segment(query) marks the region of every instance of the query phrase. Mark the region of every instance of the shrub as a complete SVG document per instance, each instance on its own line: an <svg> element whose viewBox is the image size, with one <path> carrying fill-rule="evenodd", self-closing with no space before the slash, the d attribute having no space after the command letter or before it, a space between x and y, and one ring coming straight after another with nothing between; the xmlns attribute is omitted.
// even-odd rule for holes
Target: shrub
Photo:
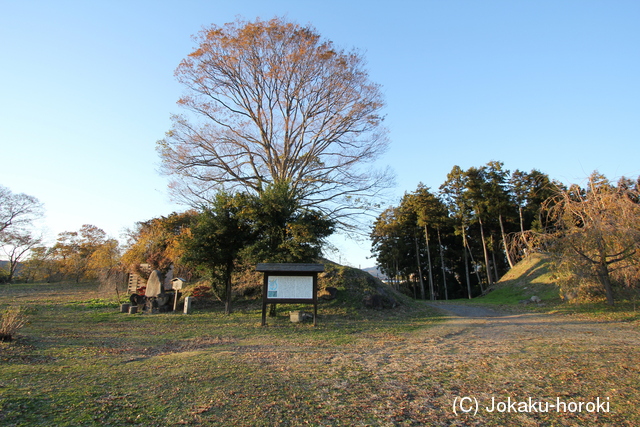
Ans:
<svg viewBox="0 0 640 427"><path fill-rule="evenodd" d="M211 286L207 285L199 285L192 289L191 294L193 297L201 299L208 299L212 297L212 291Z"/></svg>
<svg viewBox="0 0 640 427"><path fill-rule="evenodd" d="M13 334L25 325L27 320L27 316L20 306L16 307L9 307L3 314L0 323L0 341L11 341Z"/></svg>

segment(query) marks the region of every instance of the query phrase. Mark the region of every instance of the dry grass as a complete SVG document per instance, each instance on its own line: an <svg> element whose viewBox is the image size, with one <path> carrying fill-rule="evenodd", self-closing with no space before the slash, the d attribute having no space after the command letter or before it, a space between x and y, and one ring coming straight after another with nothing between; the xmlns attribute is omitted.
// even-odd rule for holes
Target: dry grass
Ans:
<svg viewBox="0 0 640 427"><path fill-rule="evenodd" d="M284 306L267 327L260 327L260 309L250 304L237 304L233 316L221 315L221 308L198 310L191 316L169 314L133 315L118 313L117 305L96 300L87 288L57 287L29 287L0 289L0 306L19 301L29 305L33 318L18 341L0 344L0 424L4 426L178 425L299 426L504 426L626 426L639 425L640 330L638 323L539 313L524 313L493 317L443 317L427 307L414 306L388 311L358 311L337 301L321 305L318 327L289 323ZM489 413L486 409L493 399L580 402L608 399L610 412ZM478 400L480 409L476 415L453 413L454 401L467 396Z"/></svg>
<svg viewBox="0 0 640 427"><path fill-rule="evenodd" d="M7 341L11 340L14 334L27 323L27 316L24 311L20 306L13 306L6 309L1 318L0 323L0 340Z"/></svg>

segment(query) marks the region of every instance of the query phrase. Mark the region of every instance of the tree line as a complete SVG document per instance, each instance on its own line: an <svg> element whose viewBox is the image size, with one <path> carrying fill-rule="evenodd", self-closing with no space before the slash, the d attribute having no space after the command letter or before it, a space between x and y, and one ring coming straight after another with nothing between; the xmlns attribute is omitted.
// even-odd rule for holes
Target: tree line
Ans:
<svg viewBox="0 0 640 427"><path fill-rule="evenodd" d="M165 275L172 268L177 274L192 280L207 279L215 295L226 304L226 312L230 311L232 291L232 279L238 270L251 269L259 262L311 262L319 259L325 239L335 231L335 221L319 210L303 206L298 192L288 183L268 185L260 194L218 192L211 203L201 210L190 210L139 222L134 229L127 232L128 241L124 247L98 227L87 224L78 230L59 233L54 245L44 246L39 239L29 249L29 255L22 264L21 280L51 282L64 280L77 282L93 280L116 287L125 283L128 273L135 272L147 277L149 269L158 270ZM13 244L6 238L2 244L6 248ZM150 269L140 268L144 264Z"/></svg>
<svg viewBox="0 0 640 427"><path fill-rule="evenodd" d="M43 216L43 204L36 198L26 194L15 194L8 187L0 186L0 246L7 260L7 268L0 268L0 283L11 282L16 274L19 261L28 255L29 251L41 243L42 237L34 233L32 229L33 222Z"/></svg>
<svg viewBox="0 0 640 427"><path fill-rule="evenodd" d="M319 256L324 240L335 230L362 229L363 219L375 212L382 192L394 182L389 171L371 168L389 143L382 113L384 101L379 85L370 81L363 54L334 45L310 26L302 26L277 17L269 20L238 21L204 28L194 39L198 46L176 68L176 77L186 90L178 102L184 113L172 115L172 127L156 145L165 172L172 177L173 196L191 206L192 210L138 223L124 249L96 226L86 225L76 231L61 233L52 247L42 246L42 239L28 230L28 226L41 212L41 204L32 196L16 195L0 186L0 239L10 263L9 282L20 259L31 253L25 272L33 271L33 279L78 281L95 277L109 281L141 262L165 272L171 264L192 274L210 277L217 293L230 304L230 276L248 262L301 262ZM374 251L381 269L417 298L469 298L482 294L522 257L534 250L557 253L557 266L577 277L596 277L610 302L622 282L633 288L637 252L637 182L622 180L617 186L596 175L586 189L566 188L538 170L509 172L500 161L463 170L456 165L436 192L422 185L376 217L371 233ZM624 224L610 217L616 212L626 212ZM626 230L623 234L599 232L608 227Z"/></svg>
<svg viewBox="0 0 640 427"><path fill-rule="evenodd" d="M123 257L123 264L135 267L143 263L164 273L174 266L176 272L192 280L205 277L211 284L214 294L225 303L225 312L230 313L234 275L240 271L252 271L258 262L314 262L321 256L323 243L335 231L335 221L319 210L303 206L301 198L291 185L284 183L267 186L262 193L255 195L243 192L236 193L218 192L209 205L200 211L191 210L139 223L136 230L131 235L132 242Z"/></svg>
<svg viewBox="0 0 640 427"><path fill-rule="evenodd" d="M415 191L405 194L398 205L386 209L376 219L371 229L371 241L380 269L393 279L396 287L417 298L444 299L469 298L481 295L518 261L533 251L550 255L561 292L601 295L612 305L615 298L637 298L640 274L640 180L620 179L615 185L599 173L593 173L584 187L577 185L565 186L537 170L509 172L500 161L464 170L455 165L436 193L420 183ZM95 280L114 286L125 284L127 274L143 264L165 273L173 267L178 275L192 280L207 279L214 292L230 312L234 280L260 262L311 262L320 258L325 240L335 231L336 223L320 210L304 207L294 188L286 183L267 186L261 194L219 192L206 208L168 215L140 222L127 233L129 241L123 246L95 225L83 225L79 230L62 232L52 246L44 246L28 225L41 214L42 206L34 197L14 194L3 187L2 229L0 236L5 254L29 254L22 263L21 279L35 281L76 281ZM16 243L15 235L27 236L30 243L27 251ZM4 281L13 279L16 269L11 267ZM12 265L23 259L22 255L9 257Z"/></svg>
<svg viewBox="0 0 640 427"><path fill-rule="evenodd" d="M408 294L424 299L471 298L482 294L516 263L532 251L541 251L555 256L558 271L564 268L565 288L582 277L600 284L596 289L604 289L609 303L613 303L613 282L620 288L637 287L630 278L638 259L636 248L639 241L638 182L623 178L615 186L595 171L590 177L586 189L576 185L568 187L535 169L529 172L507 170L502 162L492 161L481 167L471 167L465 171L456 165L436 192L420 183L414 192L406 193L398 205L387 208L375 220L371 233L372 249L383 272ZM592 209L589 214L598 220L601 226L614 224L625 233L601 232L600 238L593 237L595 220L587 222L583 210L589 205L600 205L599 210ZM610 273L623 265L628 277L621 282L616 275L612 280ZM626 224L622 225L620 219L621 206L626 206ZM566 264L575 255L584 262L573 262L571 269ZM601 245L600 254L591 254L597 244ZM582 213L567 214L571 210Z"/></svg>
<svg viewBox="0 0 640 427"><path fill-rule="evenodd" d="M9 188L0 186L0 247L7 261L4 269L0 269L0 282L11 282L17 278L24 281L52 281L71 280L77 282L84 280L109 279L119 268L122 248L117 240L107 236L105 231L93 225L86 224L76 231L67 231L59 233L56 242L50 246L43 245L44 239L34 223L44 215L44 207L38 199L30 195L13 193Z"/></svg>
<svg viewBox="0 0 640 427"><path fill-rule="evenodd" d="M178 66L175 75L184 88L184 93L177 103L184 112L172 115L172 127L156 145L165 172L172 177L171 189L176 199L189 205L194 210L140 223L132 233L122 263L129 266L144 263L163 271L170 263L211 278L215 289L221 282L219 293L229 296L230 274L244 261L296 262L310 260L318 256L324 239L337 228L354 229L370 209L378 194L393 181L388 170L376 170L373 164L387 146L386 129L382 126L384 101L380 86L370 81L363 56L356 50L346 50L325 39L310 25L302 26L276 16L269 20L248 21L240 19L222 26L210 25L195 36L196 47ZM61 234L59 247L40 251L57 262L72 263L64 249L71 237ZM86 259L89 252L76 245L80 258ZM68 277L75 268L70 267L65 270ZM76 271L90 262L78 263Z"/></svg>

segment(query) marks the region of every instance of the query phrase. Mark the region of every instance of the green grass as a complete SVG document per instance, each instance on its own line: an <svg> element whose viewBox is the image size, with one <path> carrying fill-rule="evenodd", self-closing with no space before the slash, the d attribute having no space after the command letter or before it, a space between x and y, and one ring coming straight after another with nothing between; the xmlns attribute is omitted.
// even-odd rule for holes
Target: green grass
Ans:
<svg viewBox="0 0 640 427"><path fill-rule="evenodd" d="M480 298L484 303L499 305L511 305L518 304L524 300L528 300L533 296L537 296L547 304L557 304L561 302L559 293L548 264L548 259L544 256L540 254L533 254L523 260L507 273L501 279L492 289L488 294Z"/></svg>
<svg viewBox="0 0 640 427"><path fill-rule="evenodd" d="M494 285L486 295L472 299L463 299L451 300L450 303L486 306L509 312L523 312L528 311L587 317L596 320L607 321L611 320L632 322L640 320L640 301L618 300L613 307L607 305L604 298L597 301L575 301L567 303L562 300L552 272L550 271L548 258L541 254L534 254L517 264ZM542 300L541 304L523 304L523 301L529 301L534 294Z"/></svg>
<svg viewBox="0 0 640 427"><path fill-rule="evenodd" d="M282 378L282 370L287 367L286 359L296 355L323 354L333 349L397 336L438 322L442 319L428 309L402 307L388 312L358 310L343 301L337 300L320 304L318 327L308 323L292 324L287 313L294 309L311 310L309 306L280 305L277 318L268 318L268 325L262 328L260 304L253 301L236 301L232 315L224 316L221 306L194 310L194 314L122 314L115 299L86 297L94 291L91 285L13 285L0 289L0 308L19 302L28 308L31 323L20 331L19 339L0 348L0 424L4 426L17 425L174 425L193 423L200 418L219 418L246 425L296 424L295 419L307 415L318 403L306 388L305 381L288 381ZM275 367L261 363L259 353L284 355L283 366ZM301 400L282 405L282 395L299 396ZM238 356L255 358L254 363L239 363ZM294 405L296 410L292 419L288 406Z"/></svg>
<svg viewBox="0 0 640 427"><path fill-rule="evenodd" d="M466 341L457 350L449 349L449 343L461 336L442 317L423 304L409 303L392 310L363 310L358 305L358 299L349 284L343 285L336 300L320 303L318 324L289 322L288 311L296 309L311 310L309 306L282 305L266 327L261 326L261 307L258 301L236 301L232 315L225 316L221 305L195 309L193 314L120 314L117 300L97 295L93 284L32 284L0 286L0 310L9 305L27 306L30 320L12 343L0 343L0 426L124 426L210 425L269 426L338 426L501 425L519 420L505 415L460 419L451 414L452 397L467 393L496 393L539 391L551 397L567 392L572 370L582 363L582 381L593 381L583 392L570 386L574 397L585 399L596 392L609 393L612 384L601 379L612 376L625 399L636 399L637 360L620 367L628 350L609 349L600 356L596 353L575 365L590 348L588 342L550 346L545 341L503 342L498 356L484 350L465 353ZM539 424L531 417L525 425L594 425L592 419L548 416ZM640 421L624 411L606 418L614 425L624 425L625 420ZM588 372L595 360L600 364L597 372ZM618 402L618 409L629 406Z"/></svg>

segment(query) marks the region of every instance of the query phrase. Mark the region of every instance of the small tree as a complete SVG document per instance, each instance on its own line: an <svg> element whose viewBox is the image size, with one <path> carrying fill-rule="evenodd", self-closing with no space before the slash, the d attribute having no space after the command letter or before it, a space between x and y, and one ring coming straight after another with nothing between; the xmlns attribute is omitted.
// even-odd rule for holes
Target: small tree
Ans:
<svg viewBox="0 0 640 427"><path fill-rule="evenodd" d="M148 264L151 270L159 270L164 274L174 265L177 274L182 274L179 261L182 255L182 248L181 244L183 236L187 233L198 213L193 210L180 213L175 213L165 216L138 223L135 230L129 232L129 247L122 258L123 264L143 275L144 271L139 268L141 264Z"/></svg>
<svg viewBox="0 0 640 427"><path fill-rule="evenodd" d="M268 185L258 196L252 197L246 214L252 225L253 231L253 240L244 251L245 258L254 262L311 262L320 256L325 238L331 235L334 230L335 222L327 217L320 211L303 206L301 197L297 190L287 181ZM276 316L276 304L270 304L270 316Z"/></svg>
<svg viewBox="0 0 640 427"><path fill-rule="evenodd" d="M31 249L28 259L23 263L23 273L26 279L30 281L44 281L49 282L55 279L59 272L57 260L55 258L53 248L42 246L37 246L32 248Z"/></svg>
<svg viewBox="0 0 640 427"><path fill-rule="evenodd" d="M8 283L12 282L15 277L19 263L28 253L32 249L41 243L41 238L33 236L31 233L23 231L6 234L4 240L2 248L9 261L9 268L6 280Z"/></svg>
<svg viewBox="0 0 640 427"><path fill-rule="evenodd" d="M97 277L97 271L93 268L95 264L92 260L94 253L102 248L103 245L112 246L115 241L108 239L106 233L101 229L93 225L86 224L81 227L79 231L59 233L57 242L53 247L53 254L56 259L60 271L67 275L73 277L77 283L83 279L93 279Z"/></svg>
<svg viewBox="0 0 640 427"><path fill-rule="evenodd" d="M245 256L256 262L310 262L320 257L325 239L333 233L335 223L318 210L311 209L303 206L300 198L293 187L286 182L268 186L259 196L249 197L245 216L251 223L254 239L245 251Z"/></svg>
<svg viewBox="0 0 640 427"><path fill-rule="evenodd" d="M608 305L614 305L614 284L610 276L613 271L638 261L639 254L637 248L640 243L640 205L636 202L638 195L636 190L614 187L601 175L595 173L590 176L587 189L583 190L574 186L566 190L560 190L550 210L556 225L556 231L550 235L550 247L557 260L557 269L565 269L578 278L594 278L605 293ZM564 285L569 286L576 283L569 281Z"/></svg>
<svg viewBox="0 0 640 427"><path fill-rule="evenodd" d="M241 194L234 196L220 192L216 197L210 207L202 212L195 220L188 233L182 240L183 253L181 257L181 261L204 272L212 278L214 291L218 294L222 294L225 302L225 314L231 314L232 280L232 275L237 265L240 253L247 245L251 236L251 228L242 211L246 203L246 196Z"/></svg>
<svg viewBox="0 0 640 427"><path fill-rule="evenodd" d="M29 231L32 225L33 221L42 216L43 210L42 204L35 197L24 194L14 194L7 187L0 186L0 246L3 250L9 261L9 268L6 280L9 282L13 280L19 262L31 249L39 244L41 239L34 236L32 231Z"/></svg>

